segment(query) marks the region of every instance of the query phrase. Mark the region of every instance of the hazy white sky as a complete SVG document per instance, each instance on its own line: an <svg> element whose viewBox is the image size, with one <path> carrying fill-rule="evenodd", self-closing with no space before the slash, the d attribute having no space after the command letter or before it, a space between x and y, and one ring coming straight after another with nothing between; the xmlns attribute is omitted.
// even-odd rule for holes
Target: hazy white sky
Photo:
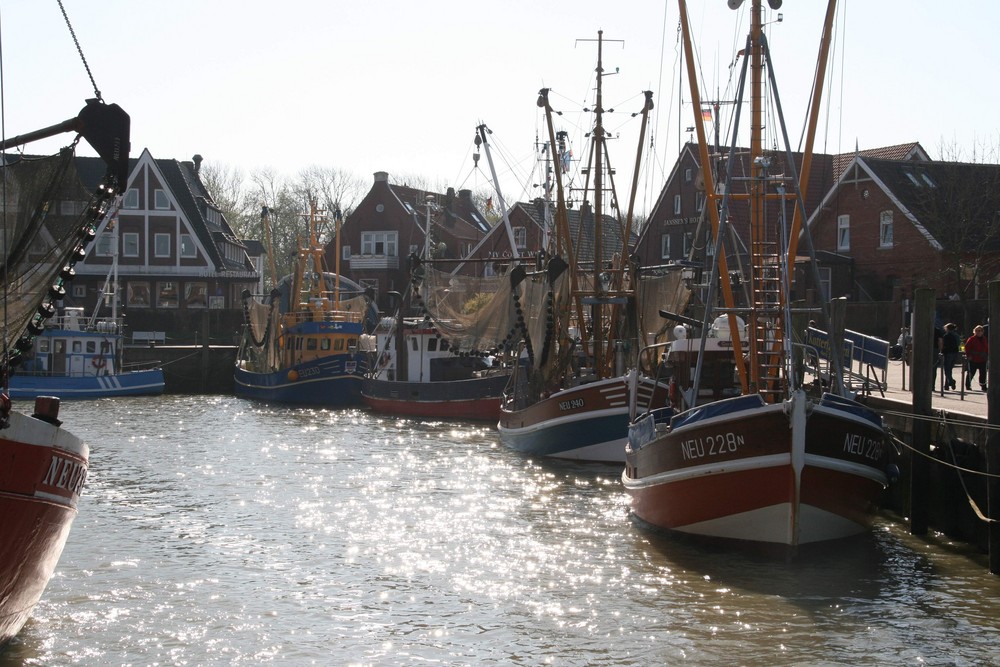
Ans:
<svg viewBox="0 0 1000 667"><path fill-rule="evenodd" d="M590 105L597 46L593 41L601 28L605 33L605 70L620 72L605 79L605 106L616 110L605 123L620 138L611 145L620 195L624 197L635 160L641 90L654 90L653 152L645 151L639 210L648 210L693 120L686 87L680 92L676 1L510 0L489 3L472 0L283 0L62 0L104 99L121 105L131 115L133 155L147 147L156 158L188 159L197 152L208 162L250 170L266 166L290 176L311 165L338 167L370 180L373 171L388 171L396 181L420 176L433 187L480 188L489 186L485 157L475 172L471 157L475 126L484 121L493 131L494 156L507 200L532 198L535 139L545 131L535 101L539 87L551 87L553 105L564 112L558 129L570 130L576 157L582 156L589 118L580 111ZM841 0L824 123L816 150L834 153L919 140L935 159L995 147L1000 129L994 70L999 56L1000 3L993 0L967 0L951 3L923 0ZM11 136L71 118L94 93L55 0L0 0L4 135ZM790 134L798 141L825 2L790 0L780 9L784 21L769 26L769 37ZM729 64L745 38L748 11L729 11L724 0L689 0L701 69L708 97L732 97Z"/></svg>

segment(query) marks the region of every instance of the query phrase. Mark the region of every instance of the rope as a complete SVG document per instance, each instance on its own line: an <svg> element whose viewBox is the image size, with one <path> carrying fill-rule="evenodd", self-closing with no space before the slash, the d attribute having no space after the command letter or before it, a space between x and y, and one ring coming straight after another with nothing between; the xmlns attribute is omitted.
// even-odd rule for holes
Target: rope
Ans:
<svg viewBox="0 0 1000 667"><path fill-rule="evenodd" d="M81 59L95 92L96 97L99 102L103 102L102 96L97 86L94 78L76 35L63 5L62 0L57 0L62 14Z"/></svg>

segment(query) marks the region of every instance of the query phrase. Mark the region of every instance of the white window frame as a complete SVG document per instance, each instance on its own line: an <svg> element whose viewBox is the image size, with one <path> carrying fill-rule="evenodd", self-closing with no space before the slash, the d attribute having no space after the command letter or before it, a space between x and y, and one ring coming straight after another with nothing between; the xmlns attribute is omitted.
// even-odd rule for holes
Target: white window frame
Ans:
<svg viewBox="0 0 1000 667"><path fill-rule="evenodd" d="M371 231L369 232L362 232L361 247L361 255L393 257L398 255L398 231ZM376 252L380 243L382 246L382 253Z"/></svg>
<svg viewBox="0 0 1000 667"><path fill-rule="evenodd" d="M832 288L832 271L831 267L824 267L818 267L818 271L820 279L820 288L824 302L829 300Z"/></svg>
<svg viewBox="0 0 1000 667"><path fill-rule="evenodd" d="M191 234L180 234L180 246L181 250L180 255L183 258L197 258L197 247L195 243L194 238ZM188 248L190 248L190 252L188 252Z"/></svg>
<svg viewBox="0 0 1000 667"><path fill-rule="evenodd" d="M885 210L880 213L879 232L879 248L893 248L893 214L892 210Z"/></svg>
<svg viewBox="0 0 1000 667"><path fill-rule="evenodd" d="M844 214L837 217L837 251L850 251L850 215Z"/></svg>
<svg viewBox="0 0 1000 667"><path fill-rule="evenodd" d="M86 285L72 285L72 296L75 298L86 298Z"/></svg>
<svg viewBox="0 0 1000 667"><path fill-rule="evenodd" d="M139 193L137 188L129 188L126 192L123 198L122 209L140 209L139 200Z"/></svg>
<svg viewBox="0 0 1000 667"><path fill-rule="evenodd" d="M140 257L139 240L139 234L136 232L122 232L122 257Z"/></svg>
<svg viewBox="0 0 1000 667"><path fill-rule="evenodd" d="M342 252L341 259L344 260L349 260L351 256L351 246L345 244L342 248Z"/></svg>
<svg viewBox="0 0 1000 667"><path fill-rule="evenodd" d="M494 263L493 261L489 261L484 263L484 277L493 277L496 275Z"/></svg>
<svg viewBox="0 0 1000 667"><path fill-rule="evenodd" d="M667 260L671 258L670 251L670 243L671 241L669 233L665 233L661 235L661 259Z"/></svg>
<svg viewBox="0 0 1000 667"><path fill-rule="evenodd" d="M692 170L691 168L687 168L685 169L684 178L685 182L690 182L692 179Z"/></svg>
<svg viewBox="0 0 1000 667"><path fill-rule="evenodd" d="M169 258L171 249L171 235L168 233L156 233L154 236L154 257L159 258ZM165 243L166 248L165 251L161 249L161 243Z"/></svg>
<svg viewBox="0 0 1000 667"><path fill-rule="evenodd" d="M682 200L680 194L674 195L674 200L673 215L680 215L682 206L681 205Z"/></svg>
<svg viewBox="0 0 1000 667"><path fill-rule="evenodd" d="M96 239L94 249L94 255L97 257L111 257L113 254L113 243L114 241L113 232L106 232L103 233Z"/></svg>
<svg viewBox="0 0 1000 667"><path fill-rule="evenodd" d="M170 203L165 190L161 189L154 189L154 210L170 210Z"/></svg>
<svg viewBox="0 0 1000 667"><path fill-rule="evenodd" d="M704 208L706 197L704 192L698 191L700 192L696 192L696 211L700 213Z"/></svg>
<svg viewBox="0 0 1000 667"><path fill-rule="evenodd" d="M513 227L513 232L515 244L517 249L520 250L527 248L527 231L525 227L521 226Z"/></svg>

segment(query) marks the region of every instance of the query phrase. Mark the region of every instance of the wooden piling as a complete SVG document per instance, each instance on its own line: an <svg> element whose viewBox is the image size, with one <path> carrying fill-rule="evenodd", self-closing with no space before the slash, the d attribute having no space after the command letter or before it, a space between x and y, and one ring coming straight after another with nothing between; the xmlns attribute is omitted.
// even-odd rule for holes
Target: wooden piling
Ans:
<svg viewBox="0 0 1000 667"><path fill-rule="evenodd" d="M935 290L926 288L915 289L912 322L912 373L913 450L910 455L910 533L916 535L925 535L928 528L928 507L927 496L929 480L929 466L931 421L919 417L932 417L932 385L936 352L934 344Z"/></svg>
<svg viewBox="0 0 1000 667"><path fill-rule="evenodd" d="M987 480L987 514L991 521L988 527L989 559L989 568L991 573L1000 575L1000 517L1000 436L995 429L1000 421L1000 391L997 386L1000 381L1000 353L988 355L987 407L988 436L986 440L986 469L989 476ZM988 284L989 306L989 313L996 312L1000 313L1000 281L994 280ZM1000 330L993 330L990 325L988 340L991 350L1000 350Z"/></svg>

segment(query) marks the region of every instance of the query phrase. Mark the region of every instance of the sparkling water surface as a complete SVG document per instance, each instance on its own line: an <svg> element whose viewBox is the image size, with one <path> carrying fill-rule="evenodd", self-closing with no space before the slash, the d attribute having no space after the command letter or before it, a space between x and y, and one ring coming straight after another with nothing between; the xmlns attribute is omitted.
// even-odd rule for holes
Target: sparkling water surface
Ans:
<svg viewBox="0 0 1000 667"><path fill-rule="evenodd" d="M811 550L791 561L768 554L740 552L654 534L631 521L616 467L532 460L502 447L491 426L389 418L358 410L336 411L268 406L222 396L166 396L62 404L61 418L91 445L91 472L68 545L43 599L19 637L0 656L0 666L53 665L987 665L1000 663L1000 578L987 574L985 557L959 545L910 537L904 524L881 518L872 535Z"/></svg>

